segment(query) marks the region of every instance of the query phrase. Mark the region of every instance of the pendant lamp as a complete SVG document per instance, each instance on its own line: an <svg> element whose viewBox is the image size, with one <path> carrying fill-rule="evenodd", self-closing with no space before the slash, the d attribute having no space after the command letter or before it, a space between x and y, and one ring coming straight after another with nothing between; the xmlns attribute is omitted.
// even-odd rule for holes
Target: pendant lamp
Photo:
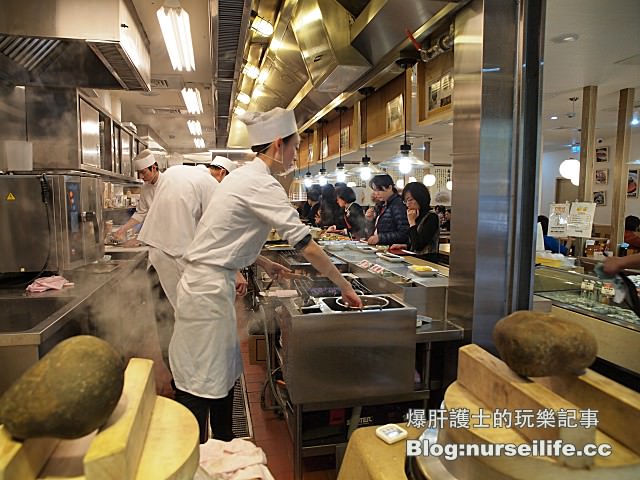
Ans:
<svg viewBox="0 0 640 480"><path fill-rule="evenodd" d="M415 156L411 150L411 145L407 140L407 105L409 101L407 94L406 79L407 70L415 64L417 60L413 58L401 58L395 62L404 69L403 82L404 87L403 94L404 143L400 147L399 152L387 160L380 163L380 167L397 169L402 174L406 174L416 167L430 167L431 165Z"/></svg>
<svg viewBox="0 0 640 480"><path fill-rule="evenodd" d="M372 94L375 91L373 87L365 87L359 90L360 94L364 95L364 109L362 117L365 120L362 123L363 127L364 143L364 155L359 165L349 170L349 174L357 176L362 180L366 182L375 174L384 173L379 169L370 163L370 159L367 154L368 141L367 132L367 104L368 96Z"/></svg>
<svg viewBox="0 0 640 480"><path fill-rule="evenodd" d="M342 161L342 143L340 139L342 130L342 116L345 111L347 111L347 107L341 106L334 108L339 113L339 158L334 172L327 174L327 178L329 181L346 183L352 176L345 168L345 165Z"/></svg>
<svg viewBox="0 0 640 480"><path fill-rule="evenodd" d="M306 189L303 181L300 177L300 170L298 169L294 171L294 177L290 185L289 190L289 197L290 201L306 201L307 197ZM295 162L297 169L297 162L293 161Z"/></svg>
<svg viewBox="0 0 640 480"><path fill-rule="evenodd" d="M315 181L321 186L325 186L328 182L327 175L327 171L324 164L324 153L323 149L324 139L324 125L328 122L322 119L317 122L320 124L320 147L319 154L321 162L321 167ZM327 147L328 145L328 138L327 140Z"/></svg>
<svg viewBox="0 0 640 480"><path fill-rule="evenodd" d="M313 177L310 171L310 156L308 153L307 158L307 171L304 176L303 183L306 188L310 188L313 183ZM312 131L314 130L308 129L303 132L307 134L307 144L309 141L309 136L314 132Z"/></svg>

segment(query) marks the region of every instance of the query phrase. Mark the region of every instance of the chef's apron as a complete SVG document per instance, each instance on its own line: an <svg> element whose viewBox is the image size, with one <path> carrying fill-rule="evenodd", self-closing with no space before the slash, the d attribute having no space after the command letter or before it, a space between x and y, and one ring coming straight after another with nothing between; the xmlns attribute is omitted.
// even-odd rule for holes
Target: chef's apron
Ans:
<svg viewBox="0 0 640 480"><path fill-rule="evenodd" d="M161 250L149 245L149 263L153 266L157 273L162 287L167 298L175 311L177 307L177 286L182 274L182 268L178 260L174 257L167 254Z"/></svg>
<svg viewBox="0 0 640 480"><path fill-rule="evenodd" d="M177 388L197 396L207 398L221 398L227 395L242 372L242 362L238 338L234 303L236 270L194 264L189 267L178 282L176 320L169 348L169 355L171 370Z"/></svg>

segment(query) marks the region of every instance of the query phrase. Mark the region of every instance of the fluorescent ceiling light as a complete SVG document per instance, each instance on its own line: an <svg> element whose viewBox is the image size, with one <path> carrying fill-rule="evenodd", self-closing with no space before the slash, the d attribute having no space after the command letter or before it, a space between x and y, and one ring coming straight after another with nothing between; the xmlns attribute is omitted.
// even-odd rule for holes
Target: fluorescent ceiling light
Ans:
<svg viewBox="0 0 640 480"><path fill-rule="evenodd" d="M268 69L263 69L258 76L257 81L259 83L265 83L269 76L270 72Z"/></svg>
<svg viewBox="0 0 640 480"><path fill-rule="evenodd" d="M189 19L189 15L180 5L178 1L168 1L157 12L157 16L168 53L174 70L181 70L191 71L195 70L195 63Z"/></svg>
<svg viewBox="0 0 640 480"><path fill-rule="evenodd" d="M236 106L234 110L234 114L237 115L241 115L247 112L246 111L244 108L243 108L239 106Z"/></svg>
<svg viewBox="0 0 640 480"><path fill-rule="evenodd" d="M260 70L257 66L249 64L246 64L243 70L243 73L252 79L256 79L259 75L260 74Z"/></svg>
<svg viewBox="0 0 640 480"><path fill-rule="evenodd" d="M181 91L184 101L185 105L187 109L190 114L200 114L203 112L203 108L201 99L199 91L197 88L183 88Z"/></svg>
<svg viewBox="0 0 640 480"><path fill-rule="evenodd" d="M251 29L263 36L268 37L272 35L274 31L273 25L262 17L258 15L256 15L251 25Z"/></svg>
<svg viewBox="0 0 640 480"><path fill-rule="evenodd" d="M192 136L201 136L202 134L202 130L200 122L197 120L188 120L187 123L188 128Z"/></svg>
<svg viewBox="0 0 640 480"><path fill-rule="evenodd" d="M243 104L249 104L251 100L251 97L247 94L243 92L240 92L237 97L238 101Z"/></svg>
<svg viewBox="0 0 640 480"><path fill-rule="evenodd" d="M195 138L194 139L194 143L197 148L204 148L205 146L205 142L203 138L201 137L197 137Z"/></svg>

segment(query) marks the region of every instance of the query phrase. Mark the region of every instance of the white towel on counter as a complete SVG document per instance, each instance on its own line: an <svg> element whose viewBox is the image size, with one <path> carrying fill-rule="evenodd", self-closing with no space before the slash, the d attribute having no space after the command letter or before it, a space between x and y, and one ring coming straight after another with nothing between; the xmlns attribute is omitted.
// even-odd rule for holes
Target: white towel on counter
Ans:
<svg viewBox="0 0 640 480"><path fill-rule="evenodd" d="M254 479L275 480L267 467L267 458L262 449L248 441L240 439L234 439L228 442L211 439L204 444L200 445L200 467L214 480L249 480Z"/></svg>
<svg viewBox="0 0 640 480"><path fill-rule="evenodd" d="M55 290L60 290L65 287L72 287L75 285L63 277L58 275L40 278L37 279L26 287L26 291L33 293L42 292L52 289Z"/></svg>

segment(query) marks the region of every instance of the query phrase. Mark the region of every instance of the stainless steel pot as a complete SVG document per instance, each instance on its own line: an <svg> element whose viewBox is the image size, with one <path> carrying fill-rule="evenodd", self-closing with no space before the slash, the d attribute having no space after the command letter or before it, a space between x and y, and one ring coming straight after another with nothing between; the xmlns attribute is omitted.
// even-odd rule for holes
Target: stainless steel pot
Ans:
<svg viewBox="0 0 640 480"><path fill-rule="evenodd" d="M361 295L360 298L364 306L360 309L370 310L383 309L389 305L389 301L385 298L377 296ZM359 308L346 305L341 297L336 300L336 302L339 306L350 309L359 310Z"/></svg>

